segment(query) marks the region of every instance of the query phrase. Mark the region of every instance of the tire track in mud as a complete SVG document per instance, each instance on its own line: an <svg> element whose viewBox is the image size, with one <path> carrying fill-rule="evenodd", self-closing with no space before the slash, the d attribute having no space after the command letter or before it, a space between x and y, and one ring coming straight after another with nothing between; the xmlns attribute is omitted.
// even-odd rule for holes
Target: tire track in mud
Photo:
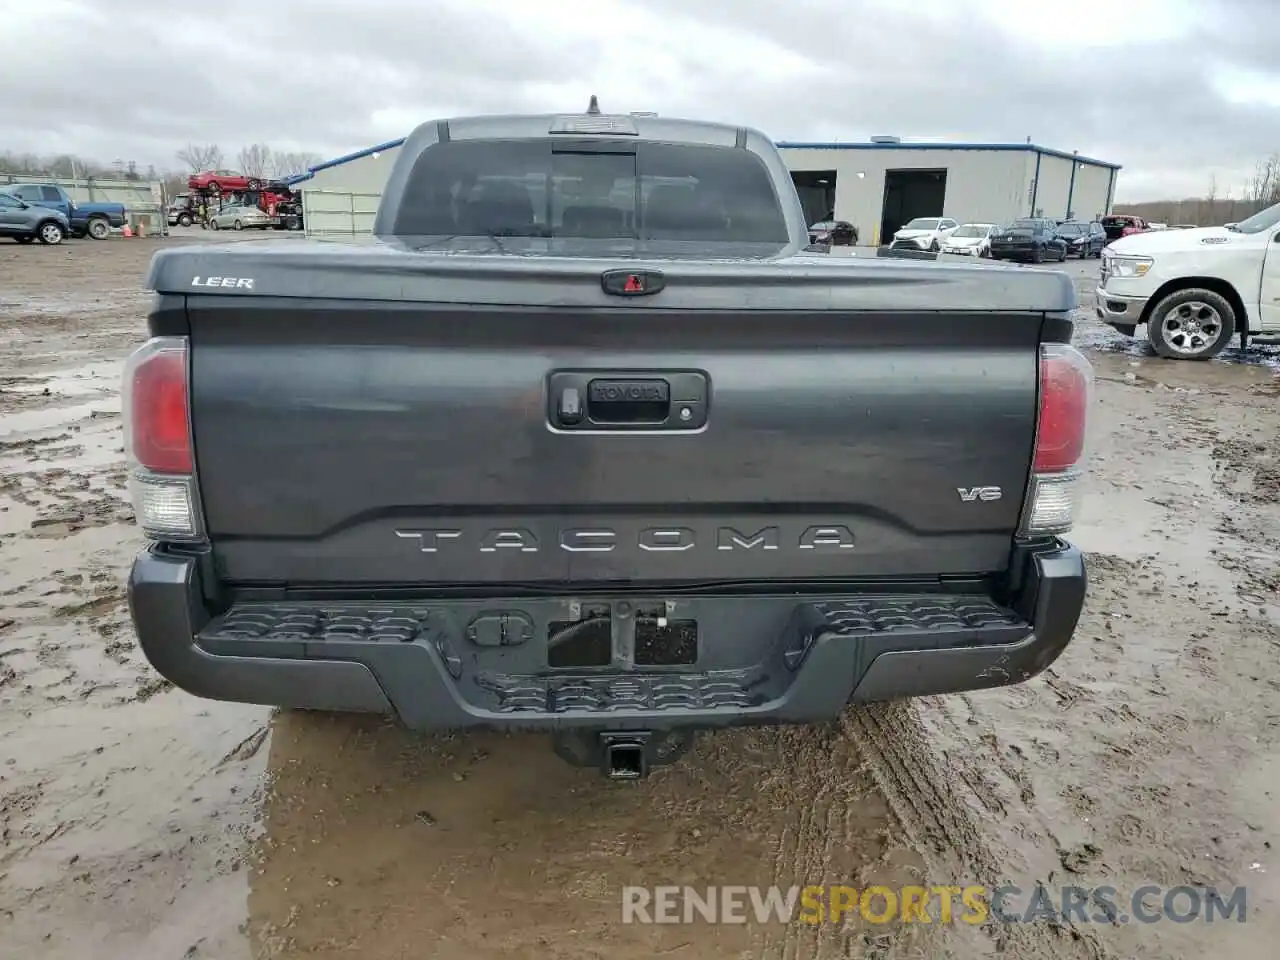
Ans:
<svg viewBox="0 0 1280 960"><path fill-rule="evenodd" d="M956 769L947 756L941 754L925 732L918 710L929 708L928 701L876 705L848 712L844 721L849 736L863 744L868 767L906 833L927 859L933 883L998 887L1005 879L1002 857L988 841L990 825L978 822L967 799L956 789L957 781L974 790L962 769ZM1092 933L1053 922L1030 924L1004 924L992 917L980 928L994 951L1014 957L1041 960L1106 960L1117 955L1108 952ZM991 813L982 799L983 793L975 791L972 795ZM980 949L979 945L969 943L968 949ZM966 949L953 942L951 949Z"/></svg>
<svg viewBox="0 0 1280 960"><path fill-rule="evenodd" d="M1129 384L1109 391L1142 391L1135 397L1111 396L1117 407L1159 405L1147 422L1131 412L1108 432L1089 498L1111 509L1079 534L1085 546L1099 530L1127 556L1091 552L1087 608L1064 658L1039 677L1022 685L965 697L932 698L855 713L848 722L871 746L868 763L899 817L933 860L970 882L1031 884L1116 887L1122 897L1141 883L1231 885L1243 881L1242 864L1266 859L1264 841L1274 830L1265 771L1254 775L1252 795L1238 787L1238 753L1254 754L1263 771L1274 761L1279 724L1268 719L1279 683L1265 666L1279 642L1275 576L1280 569L1280 516L1274 506L1276 417L1216 402L1206 416L1199 389L1143 388ZM1256 927L1128 926L1096 921L1087 925L1035 923L988 929L993 945L1017 957L1199 956L1229 935L1251 956L1272 938ZM1215 447L1215 464L1205 452L1227 430L1234 438ZM1223 498L1224 485L1247 496Z"/></svg>

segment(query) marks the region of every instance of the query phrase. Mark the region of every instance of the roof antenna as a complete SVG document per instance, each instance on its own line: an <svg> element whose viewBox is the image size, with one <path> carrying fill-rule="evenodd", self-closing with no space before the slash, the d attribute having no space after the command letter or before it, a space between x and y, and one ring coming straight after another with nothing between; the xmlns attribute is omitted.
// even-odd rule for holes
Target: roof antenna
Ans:
<svg viewBox="0 0 1280 960"><path fill-rule="evenodd" d="M597 96L593 94L590 99L589 105L586 112L589 115L600 115L601 113L597 98Z"/></svg>

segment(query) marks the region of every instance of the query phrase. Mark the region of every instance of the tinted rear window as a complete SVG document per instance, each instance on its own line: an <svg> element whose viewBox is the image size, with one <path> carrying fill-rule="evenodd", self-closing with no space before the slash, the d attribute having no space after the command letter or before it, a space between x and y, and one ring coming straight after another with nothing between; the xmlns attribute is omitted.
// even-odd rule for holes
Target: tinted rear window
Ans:
<svg viewBox="0 0 1280 960"><path fill-rule="evenodd" d="M404 237L439 236L477 236L759 243L785 244L790 240L782 208L765 165L754 153L738 148L645 142L629 145L554 142L544 139L451 141L428 148L416 159L395 221L394 234Z"/></svg>

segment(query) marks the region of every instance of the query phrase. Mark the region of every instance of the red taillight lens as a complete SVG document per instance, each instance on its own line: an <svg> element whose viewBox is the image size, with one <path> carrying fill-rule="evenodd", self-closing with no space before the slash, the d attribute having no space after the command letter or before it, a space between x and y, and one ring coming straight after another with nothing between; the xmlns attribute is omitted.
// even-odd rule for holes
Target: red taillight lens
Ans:
<svg viewBox="0 0 1280 960"><path fill-rule="evenodd" d="M1055 344L1042 347L1040 366L1040 407L1033 468L1035 473L1060 472L1075 466L1083 457L1092 377L1089 362L1071 346Z"/></svg>
<svg viewBox="0 0 1280 960"><path fill-rule="evenodd" d="M188 410L188 362L185 344L177 341L158 346L150 352L140 351L132 370L129 385L127 420L132 457L139 466L156 473L189 474L194 471Z"/></svg>

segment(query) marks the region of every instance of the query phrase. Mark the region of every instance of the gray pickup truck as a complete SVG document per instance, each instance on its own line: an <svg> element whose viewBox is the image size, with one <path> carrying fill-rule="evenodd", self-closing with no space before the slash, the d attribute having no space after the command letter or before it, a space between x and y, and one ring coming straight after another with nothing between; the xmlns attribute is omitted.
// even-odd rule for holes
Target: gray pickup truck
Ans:
<svg viewBox="0 0 1280 960"><path fill-rule="evenodd" d="M289 707L394 714L411 728L506 727L550 731L562 757L628 779L679 756L695 731L735 724L802 723L834 719L848 704L1017 684L1051 665L1071 638L1086 593L1083 554L1061 538L1073 521L1093 372L1070 342L1073 285L1059 272L809 253L804 214L780 155L764 134L735 126L591 112L577 115L454 119L421 125L404 144L385 189L372 244L313 242L207 245L159 252L151 267L150 336L125 369L125 432L136 518L151 541L133 566L128 594L139 643L156 670L192 695Z"/></svg>

